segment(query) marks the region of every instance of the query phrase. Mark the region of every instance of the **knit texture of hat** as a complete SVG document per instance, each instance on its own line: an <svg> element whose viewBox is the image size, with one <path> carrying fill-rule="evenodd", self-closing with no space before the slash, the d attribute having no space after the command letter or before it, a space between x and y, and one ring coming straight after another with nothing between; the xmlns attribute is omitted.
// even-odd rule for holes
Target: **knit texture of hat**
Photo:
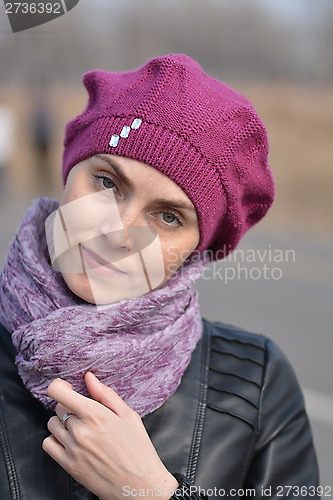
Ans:
<svg viewBox="0 0 333 500"><path fill-rule="evenodd" d="M81 161L96 154L113 154L134 159L153 167L175 182L189 197L197 211L200 235L197 251L208 249L211 260L221 259L234 249L244 233L264 216L272 203L274 195L274 184L267 161L268 145L266 130L250 102L244 97L221 82L205 74L198 63L186 55L178 54L154 58L138 69L126 72L109 72L98 70L85 73L83 80L89 94L89 102L84 112L67 124L65 134L63 162L63 181L65 182L71 168Z"/></svg>

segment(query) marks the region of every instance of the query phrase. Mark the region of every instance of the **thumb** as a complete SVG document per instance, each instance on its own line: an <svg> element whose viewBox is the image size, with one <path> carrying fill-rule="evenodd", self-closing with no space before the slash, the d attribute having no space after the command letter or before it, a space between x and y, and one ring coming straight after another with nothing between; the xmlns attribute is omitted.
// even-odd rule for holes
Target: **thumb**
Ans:
<svg viewBox="0 0 333 500"><path fill-rule="evenodd" d="M119 416L123 416L125 412L129 410L128 406L113 389L98 380L98 378L91 372L87 372L85 375L85 383L88 390L93 399L97 401L107 408L111 410Z"/></svg>

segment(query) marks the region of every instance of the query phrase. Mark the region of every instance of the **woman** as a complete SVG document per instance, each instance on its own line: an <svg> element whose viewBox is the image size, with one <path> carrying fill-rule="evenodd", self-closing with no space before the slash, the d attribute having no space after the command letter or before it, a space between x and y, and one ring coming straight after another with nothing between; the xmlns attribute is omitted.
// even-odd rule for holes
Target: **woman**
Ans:
<svg viewBox="0 0 333 500"><path fill-rule="evenodd" d="M222 258L234 249L244 233L264 216L273 201L273 182L267 162L268 148L266 130L249 102L243 96L205 74L197 63L185 55L171 55L153 59L137 70L123 73L96 71L85 74L84 83L90 96L87 108L66 126L63 163L64 190L60 203L47 199L36 200L26 215L13 242L1 276L0 319L2 324L1 399L3 461L1 467L0 499L18 498L45 499L87 498L118 499L125 496L199 498L226 496L272 498L319 497L317 464L303 398L292 368L279 348L268 338L201 318L193 281L203 274L208 262Z"/></svg>

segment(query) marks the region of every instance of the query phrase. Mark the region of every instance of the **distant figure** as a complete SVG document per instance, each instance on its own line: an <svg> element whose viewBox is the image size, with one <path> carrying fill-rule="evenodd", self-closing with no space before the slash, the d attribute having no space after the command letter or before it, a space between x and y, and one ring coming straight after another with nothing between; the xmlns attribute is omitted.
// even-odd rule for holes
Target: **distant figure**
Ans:
<svg viewBox="0 0 333 500"><path fill-rule="evenodd" d="M15 119L13 110L9 106L4 104L0 104L0 196L2 200L8 192L8 173L11 159L14 147L14 131Z"/></svg>
<svg viewBox="0 0 333 500"><path fill-rule="evenodd" d="M46 95L38 95L35 101L35 105L31 117L31 125L32 143L35 151L36 159L36 167L38 187L42 190L44 190L49 187L51 182L50 175L50 150L52 139L52 119L47 100Z"/></svg>

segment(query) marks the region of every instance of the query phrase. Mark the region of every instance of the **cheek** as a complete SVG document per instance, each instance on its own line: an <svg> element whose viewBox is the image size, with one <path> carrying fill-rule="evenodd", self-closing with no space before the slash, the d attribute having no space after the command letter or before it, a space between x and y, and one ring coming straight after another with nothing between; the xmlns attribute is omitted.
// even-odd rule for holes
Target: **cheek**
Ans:
<svg viewBox="0 0 333 500"><path fill-rule="evenodd" d="M61 198L60 203L61 205L75 200L88 194L92 192L91 180L91 175L88 169L84 165L84 161L74 167L69 173L64 188Z"/></svg>
<svg viewBox="0 0 333 500"><path fill-rule="evenodd" d="M182 237L171 238L166 241L161 242L162 249L165 266L167 275L169 275L176 271L195 249L199 242L199 235L195 232L194 232Z"/></svg>
<svg viewBox="0 0 333 500"><path fill-rule="evenodd" d="M85 274L71 273L63 273L62 275L65 282L70 290L76 295L86 301L90 303L94 303L94 298L90 284L89 280Z"/></svg>
<svg viewBox="0 0 333 500"><path fill-rule="evenodd" d="M60 201L60 205L63 205L75 200L85 195L86 193L84 189L80 185L80 183L70 182L72 181L68 180L67 183L64 188Z"/></svg>
<svg viewBox="0 0 333 500"><path fill-rule="evenodd" d="M60 207L60 214L63 230L65 228L71 247L91 240L91 245L97 245L96 250L99 244L100 237L107 234L116 233L123 229L123 225L117 205L112 192L101 191L78 197L74 196L70 199L63 197L64 202ZM110 247L114 246L110 240Z"/></svg>

